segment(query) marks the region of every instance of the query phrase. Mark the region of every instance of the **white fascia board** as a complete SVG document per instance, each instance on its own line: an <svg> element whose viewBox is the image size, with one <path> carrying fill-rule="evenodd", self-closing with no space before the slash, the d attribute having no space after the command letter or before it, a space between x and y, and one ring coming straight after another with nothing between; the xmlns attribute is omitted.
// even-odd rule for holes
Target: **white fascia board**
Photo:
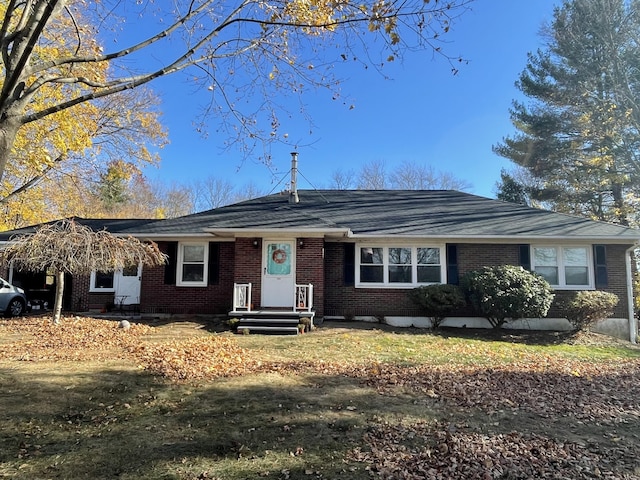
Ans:
<svg viewBox="0 0 640 480"><path fill-rule="evenodd" d="M316 237L321 238L327 235L333 236L350 237L352 232L347 228L245 228L241 229L229 228L211 228L203 230L219 237L245 237L268 236L295 236Z"/></svg>
<svg viewBox="0 0 640 480"><path fill-rule="evenodd" d="M543 243L550 242L573 242L580 243L589 242L596 243L619 244L625 245L638 243L640 238L632 237L608 236L589 236L567 235L557 235L541 236L537 235L527 236L522 235L512 236L483 235L465 236L431 235L381 235L353 234L348 238L356 240L360 239L370 241L409 240L425 239L452 242L479 243L485 243L490 240L492 243L537 242Z"/></svg>
<svg viewBox="0 0 640 480"><path fill-rule="evenodd" d="M162 234L147 233L139 234L134 233L118 234L116 236L131 236L148 240L180 241L186 239L193 240L198 239L209 240L226 238L230 239L238 237L287 236L326 237L331 241L340 241L344 239L374 241L404 240L409 241L420 239L436 240L450 242L485 243L489 241L493 243L512 243L517 242L526 243L537 242L542 243L549 242L602 243L627 245L640 243L640 237L559 235L533 235L529 236L521 235L504 236L494 235L472 235L468 236L432 235L405 235L355 234L348 228L319 229L287 228L223 229L205 229L206 233ZM12 243L7 241L2 243Z"/></svg>
<svg viewBox="0 0 640 480"><path fill-rule="evenodd" d="M185 240L192 241L196 240L209 241L215 241L216 239L211 235L204 234L200 233L196 234L183 234L179 235L173 234L152 234L146 233L142 234L130 233L125 234L116 234L116 236L127 237L131 236L145 241L181 241Z"/></svg>

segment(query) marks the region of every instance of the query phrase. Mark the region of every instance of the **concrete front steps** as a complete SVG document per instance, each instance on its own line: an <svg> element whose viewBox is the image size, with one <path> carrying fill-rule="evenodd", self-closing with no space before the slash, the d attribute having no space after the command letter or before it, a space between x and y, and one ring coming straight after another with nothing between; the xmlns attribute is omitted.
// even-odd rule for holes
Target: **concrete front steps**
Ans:
<svg viewBox="0 0 640 480"><path fill-rule="evenodd" d="M313 325L313 312L271 311L262 311L251 311L247 312L243 311L229 312L229 318L238 318L237 330L239 334L246 330L250 334L293 335L300 334L298 326L301 318L310 318Z"/></svg>

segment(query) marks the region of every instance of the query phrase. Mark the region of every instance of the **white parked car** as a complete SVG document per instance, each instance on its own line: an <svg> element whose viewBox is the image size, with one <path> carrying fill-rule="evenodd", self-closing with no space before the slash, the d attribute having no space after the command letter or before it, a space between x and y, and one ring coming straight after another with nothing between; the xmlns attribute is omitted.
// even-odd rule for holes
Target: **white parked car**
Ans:
<svg viewBox="0 0 640 480"><path fill-rule="evenodd" d="M6 316L16 317L24 314L27 306L27 299L24 290L11 284L0 277L0 312L4 312Z"/></svg>

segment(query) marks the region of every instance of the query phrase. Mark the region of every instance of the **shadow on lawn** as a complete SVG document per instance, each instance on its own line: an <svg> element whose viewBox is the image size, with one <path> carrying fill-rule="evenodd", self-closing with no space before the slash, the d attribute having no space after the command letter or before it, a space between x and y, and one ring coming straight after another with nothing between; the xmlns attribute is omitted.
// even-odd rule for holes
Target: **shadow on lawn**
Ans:
<svg viewBox="0 0 640 480"><path fill-rule="evenodd" d="M322 322L317 328L322 329L361 330L377 330L402 335L423 336L427 335L448 338L472 339L480 341L509 343L542 346L549 346L567 344L583 344L593 346L611 346L622 347L640 350L640 346L632 345L628 342L602 334L588 332L541 330L498 328L441 327L435 330L411 327L397 327L377 322L333 320ZM215 333L231 332L230 328L226 323L226 319L218 316L194 315L180 318L143 319L136 322L155 327L180 329L182 327L187 330L199 329L204 332Z"/></svg>
<svg viewBox="0 0 640 480"><path fill-rule="evenodd" d="M370 415L386 411L384 397L372 397L372 390L356 385L354 380L342 377L295 377L295 381L272 375L216 380L203 387L165 383L139 371L104 370L81 376L62 372L43 378L40 372L18 374L11 370L0 370L0 477L21 479L42 478L84 479L89 478L222 478L227 479L282 478L282 471L287 470L287 478L317 478L304 472L321 472L327 478L344 478L346 451L360 442ZM364 467L356 464L347 476L354 479L370 478Z"/></svg>
<svg viewBox="0 0 640 480"><path fill-rule="evenodd" d="M31 369L0 369L0 475L18 479L47 478L83 479L87 478L184 479L209 478L239 479L258 478L346 478L354 480L371 478L365 464L345 461L348 450L362 445L364 433L375 424L429 421L463 422L493 438L515 430L527 435L533 433L554 439L571 434L575 439L586 439L597 452L604 437L611 436L609 444L603 447L602 455L624 456L624 466L639 454L635 433L640 426L638 373L634 371L629 378L618 375L589 378L566 374L519 371L501 372L499 377L489 368L462 377L440 378L423 371L428 389L436 395L396 390L385 396L348 375L262 374L211 381L201 385L170 384L134 369L74 369L47 372ZM400 443L430 442L426 439L400 438ZM467 399L460 397L463 390L476 395Z"/></svg>
<svg viewBox="0 0 640 480"><path fill-rule="evenodd" d="M411 327L395 327L381 323L369 322L325 321L320 328L338 328L360 330L378 330L403 335L429 335L447 338L465 338L483 341L495 341L533 345L556 345L569 342L576 337L576 332L541 330L491 329L458 327L441 327L435 330ZM605 337L599 336L602 342Z"/></svg>
<svg viewBox="0 0 640 480"><path fill-rule="evenodd" d="M478 329L442 327L433 334L445 337L466 338L483 341L493 341L531 345L537 345L542 346L563 344L576 338L576 332L543 330L529 330L507 329L500 328L496 329Z"/></svg>

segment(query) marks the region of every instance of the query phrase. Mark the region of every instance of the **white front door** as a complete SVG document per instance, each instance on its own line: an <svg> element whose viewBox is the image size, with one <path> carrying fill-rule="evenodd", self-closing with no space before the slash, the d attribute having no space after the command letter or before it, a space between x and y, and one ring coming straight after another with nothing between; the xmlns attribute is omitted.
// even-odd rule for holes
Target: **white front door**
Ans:
<svg viewBox="0 0 640 480"><path fill-rule="evenodd" d="M261 304L264 307L281 307L292 308L294 303L295 289L295 241L277 240L278 241L267 240L263 241L263 266Z"/></svg>
<svg viewBox="0 0 640 480"><path fill-rule="evenodd" d="M136 304L140 304L141 276L141 265L123 268L123 270L119 270L114 273L115 302L116 306Z"/></svg>

